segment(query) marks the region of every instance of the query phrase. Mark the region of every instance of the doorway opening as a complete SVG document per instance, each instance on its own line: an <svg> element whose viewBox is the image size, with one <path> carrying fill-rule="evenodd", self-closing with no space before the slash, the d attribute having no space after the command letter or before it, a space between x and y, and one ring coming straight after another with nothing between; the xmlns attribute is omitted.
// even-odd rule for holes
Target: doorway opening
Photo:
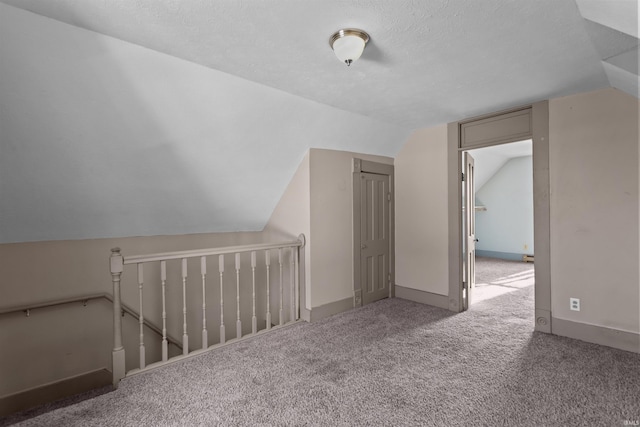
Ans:
<svg viewBox="0 0 640 427"><path fill-rule="evenodd" d="M534 263L533 165L532 139L467 150L463 152L463 168L465 172L462 195L463 238L461 244L464 252L463 265L464 288L463 293L464 309L478 302L534 285L535 277Z"/></svg>
<svg viewBox="0 0 640 427"><path fill-rule="evenodd" d="M552 333L551 317L550 230L549 181L549 106L547 101L541 101L531 105L486 115L448 124L448 201L451 220L448 225L449 243L449 310L456 312L465 310L465 287L468 286L464 277L463 266L465 252L462 247L462 197L463 153L469 150L525 140L529 138L533 141L533 178L535 238L535 285L534 289L535 311L535 331Z"/></svg>

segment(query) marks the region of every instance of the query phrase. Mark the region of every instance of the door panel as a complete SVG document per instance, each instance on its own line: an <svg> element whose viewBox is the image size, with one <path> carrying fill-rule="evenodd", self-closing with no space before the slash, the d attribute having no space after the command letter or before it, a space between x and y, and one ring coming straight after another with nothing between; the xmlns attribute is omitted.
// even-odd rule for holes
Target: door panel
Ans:
<svg viewBox="0 0 640 427"><path fill-rule="evenodd" d="M473 292L475 285L475 248L476 244L475 229L475 193L474 170L474 158L467 152L465 152L465 169L464 178L465 182L464 197L465 229L465 240L464 244L465 248L464 283L463 296L463 309L468 309L472 302Z"/></svg>
<svg viewBox="0 0 640 427"><path fill-rule="evenodd" d="M360 200L361 229L360 240L361 258L360 262L363 298L363 303L366 304L389 296L389 200L389 176L366 173L361 173Z"/></svg>

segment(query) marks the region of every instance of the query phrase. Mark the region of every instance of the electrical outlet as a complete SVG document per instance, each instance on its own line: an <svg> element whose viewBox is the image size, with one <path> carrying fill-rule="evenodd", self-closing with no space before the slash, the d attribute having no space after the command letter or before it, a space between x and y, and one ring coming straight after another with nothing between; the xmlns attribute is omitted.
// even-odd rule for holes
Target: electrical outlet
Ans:
<svg viewBox="0 0 640 427"><path fill-rule="evenodd" d="M580 299L576 298L570 298L570 309L573 311L580 311Z"/></svg>

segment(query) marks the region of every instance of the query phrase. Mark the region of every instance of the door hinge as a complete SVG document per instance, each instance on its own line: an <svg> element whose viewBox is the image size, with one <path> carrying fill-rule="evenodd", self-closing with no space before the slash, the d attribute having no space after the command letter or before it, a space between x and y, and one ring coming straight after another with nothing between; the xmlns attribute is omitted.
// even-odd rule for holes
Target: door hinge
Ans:
<svg viewBox="0 0 640 427"><path fill-rule="evenodd" d="M463 183L465 180L465 176L463 172L461 175L461 179Z"/></svg>
<svg viewBox="0 0 640 427"><path fill-rule="evenodd" d="M391 201L391 193L389 193L391 192L387 193L387 197L388 201Z"/></svg>
<svg viewBox="0 0 640 427"><path fill-rule="evenodd" d="M388 283L390 284L392 280L391 275L389 272L388 277Z"/></svg>
<svg viewBox="0 0 640 427"><path fill-rule="evenodd" d="M462 283L462 288L463 290L466 289L466 283L464 280Z"/></svg>

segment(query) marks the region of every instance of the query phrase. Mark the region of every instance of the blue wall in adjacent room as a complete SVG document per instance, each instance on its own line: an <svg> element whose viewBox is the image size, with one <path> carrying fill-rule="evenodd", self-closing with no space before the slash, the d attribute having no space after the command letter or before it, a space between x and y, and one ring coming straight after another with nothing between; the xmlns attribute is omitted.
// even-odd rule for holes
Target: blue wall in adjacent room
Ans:
<svg viewBox="0 0 640 427"><path fill-rule="evenodd" d="M476 204L485 206L487 211L476 211L476 236L479 240L476 247L476 255L522 260L522 254L534 254L533 195L533 181L532 160L531 156L511 158L486 184L476 191Z"/></svg>

